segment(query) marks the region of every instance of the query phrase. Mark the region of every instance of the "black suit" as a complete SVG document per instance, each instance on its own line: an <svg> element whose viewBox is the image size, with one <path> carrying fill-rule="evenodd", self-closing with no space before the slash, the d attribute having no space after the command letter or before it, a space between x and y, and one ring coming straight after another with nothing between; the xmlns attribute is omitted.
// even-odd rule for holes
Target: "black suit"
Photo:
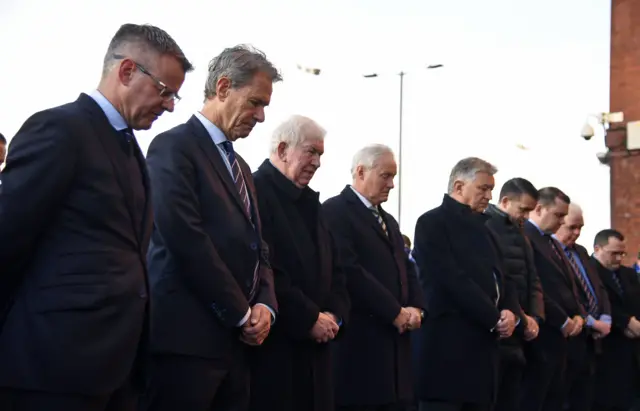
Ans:
<svg viewBox="0 0 640 411"><path fill-rule="evenodd" d="M334 407L331 343L318 343L309 335L321 312L329 311L343 322L336 338L340 338L348 323L349 309L349 298L338 254L321 212L318 193L309 187L299 188L266 160L254 174L261 218L264 223L264 237L269 245L276 284L276 291L280 308L278 321L274 324L272 332L262 346L252 350L252 368L251 411L271 410L284 411L333 411Z"/></svg>
<svg viewBox="0 0 640 411"><path fill-rule="evenodd" d="M195 115L187 122L157 136L150 145L147 160L152 186L156 223L149 252L149 272L152 299L150 348L153 354L150 376L150 388L147 398L149 410L174 409L204 410L215 404L225 410L245 409L248 402L249 375L246 360L247 346L239 340L240 334L239 322L244 318L250 306L259 303L277 309L266 245L261 238L261 224L257 208L256 196L250 169L241 157L236 155L245 180L251 202L251 217L246 214L237 189L221 155L208 132ZM255 278L259 284L254 299L250 300Z"/></svg>
<svg viewBox="0 0 640 411"><path fill-rule="evenodd" d="M421 402L445 402L441 409L451 409L451 403L464 410L489 409L496 396L499 356L498 334L494 331L502 309L508 309L517 315L521 313L515 288L509 277L503 277L503 259L495 235L485 226L486 216L472 211L469 207L445 195L442 205L422 215L418 220L415 231L414 252L428 307L428 317L416 336L418 358L414 359L418 367L417 396Z"/></svg>
<svg viewBox="0 0 640 411"><path fill-rule="evenodd" d="M602 352L602 340L593 338L593 331L586 326L586 319L581 335L575 338L581 338L585 341L587 349L582 357L568 356L567 371L567 390L566 399L569 411L590 411L593 404L595 378L596 356ZM611 316L611 307L606 290L596 270L591 263L587 250L579 244L575 244L574 248L580 262L585 271L588 280L594 293L597 304L597 313L593 314L594 319L598 320L603 315ZM577 293L584 308L588 311L588 298L577 276L575 276Z"/></svg>
<svg viewBox="0 0 640 411"><path fill-rule="evenodd" d="M536 269L541 281L543 290L546 316L545 321L541 324L538 337L529 344L527 356L528 363L523 382L523 394L521 405L522 411L561 410L566 392L565 373L565 366L568 354L576 358L582 358L586 350L586 342L582 335L567 339L563 337L561 329L568 317L584 316L585 312L578 298L575 277L560 244L554 239L555 252L548 235L543 235L537 227L527 220L524 229L534 249L534 258Z"/></svg>
<svg viewBox="0 0 640 411"><path fill-rule="evenodd" d="M424 308L424 299L413 264L408 258L398 225L394 218L379 207L380 213L386 225L388 236L383 230L378 220L348 185L341 194L326 201L323 205L323 211L340 251L352 304L349 328L342 339L335 347L335 366L336 404L343 407L392 406L410 402L413 397L410 333L399 334L393 323L403 307Z"/></svg>
<svg viewBox="0 0 640 411"><path fill-rule="evenodd" d="M591 258L591 265L598 273L607 291L611 305L612 321L611 333L602 340L603 347L602 354L598 359L596 373L595 402L594 409L598 411L626 411L630 409L637 394L639 380L640 340L627 338L624 333L632 316L640 319L640 286L635 271L628 267L620 267L615 273L607 269L594 258ZM618 284L614 276L619 280Z"/></svg>
<svg viewBox="0 0 640 411"><path fill-rule="evenodd" d="M0 306L7 304L6 296L11 295L11 304L0 333L0 387L31 391L32 400L14 391L19 409L39 408L38 401L42 400L46 409L103 409L110 396L129 380L144 327L147 307L146 254L152 223L144 159L135 139L129 142L111 126L100 106L89 96L82 94L76 102L37 113L27 120L12 141L7 166L2 174L0 206L0 265L3 270L0 287L6 294ZM78 403L72 395L85 395L92 403ZM39 392L68 395L68 403L58 394L54 400ZM115 408L126 409L121 403Z"/></svg>

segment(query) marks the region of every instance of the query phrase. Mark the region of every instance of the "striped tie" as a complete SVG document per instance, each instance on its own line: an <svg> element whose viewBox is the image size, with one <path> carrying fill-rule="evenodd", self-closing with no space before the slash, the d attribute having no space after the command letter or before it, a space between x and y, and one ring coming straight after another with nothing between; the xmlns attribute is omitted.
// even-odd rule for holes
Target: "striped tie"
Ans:
<svg viewBox="0 0 640 411"><path fill-rule="evenodd" d="M229 163L231 166L231 170L234 182L244 206L244 210L249 218L251 215L250 206L250 202L244 178L235 154L232 143L229 141L225 141L221 143L224 150L227 156Z"/></svg>
<svg viewBox="0 0 640 411"><path fill-rule="evenodd" d="M571 250L566 248L565 253L575 274L582 289L587 298L587 309L588 313L594 316L598 316L598 307L595 295L591 291L588 284L586 279L581 270Z"/></svg>
<svg viewBox="0 0 640 411"><path fill-rule="evenodd" d="M623 295L623 288L619 277L617 273L617 272L612 271L612 277L619 293L621 295Z"/></svg>
<svg viewBox="0 0 640 411"><path fill-rule="evenodd" d="M378 208L374 206L371 206L370 209L372 212L374 216L380 225L384 233L388 236L388 233L386 225L380 213Z"/></svg>

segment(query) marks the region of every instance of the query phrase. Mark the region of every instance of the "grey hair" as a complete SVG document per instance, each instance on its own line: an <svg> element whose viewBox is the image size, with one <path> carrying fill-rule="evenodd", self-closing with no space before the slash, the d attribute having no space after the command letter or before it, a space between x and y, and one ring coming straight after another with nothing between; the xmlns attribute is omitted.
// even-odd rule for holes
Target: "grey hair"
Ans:
<svg viewBox="0 0 640 411"><path fill-rule="evenodd" d="M326 134L326 130L313 120L307 117L300 115L292 115L275 129L272 134L270 150L271 154L277 153L279 145L282 141L291 147L295 147L309 140L323 140Z"/></svg>
<svg viewBox="0 0 640 411"><path fill-rule="evenodd" d="M172 56L180 62L184 73L189 72L193 70L193 66L181 49L169 34L160 28L150 25L140 25L128 23L121 26L112 39L108 47L103 64L103 77L107 75L119 60L125 57L134 57L138 59L148 57L144 55L150 52L159 54ZM131 56L131 54L137 54L137 56Z"/></svg>
<svg viewBox="0 0 640 411"><path fill-rule="evenodd" d="M380 157L387 154L395 155L394 154L391 148L382 144L372 144L362 148L355 153L352 160L351 171L352 177L356 176L358 166L362 166L368 170L375 168Z"/></svg>
<svg viewBox="0 0 640 411"><path fill-rule="evenodd" d="M477 173L486 173L492 176L496 174L498 170L495 166L488 162L479 158L474 157L470 157L459 161L454 167L451 172L448 184L448 192L450 195L453 191L455 181L459 180L466 181L474 181Z"/></svg>
<svg viewBox="0 0 640 411"><path fill-rule="evenodd" d="M282 76L272 63L268 60L263 52L248 45L239 45L234 47L224 49L221 53L210 61L208 68L208 75L204 89L205 100L211 98L216 95L216 86L220 78L225 77L229 79L231 83L231 87L235 89L240 88L250 83L256 74L260 72L267 74L273 83L282 81Z"/></svg>

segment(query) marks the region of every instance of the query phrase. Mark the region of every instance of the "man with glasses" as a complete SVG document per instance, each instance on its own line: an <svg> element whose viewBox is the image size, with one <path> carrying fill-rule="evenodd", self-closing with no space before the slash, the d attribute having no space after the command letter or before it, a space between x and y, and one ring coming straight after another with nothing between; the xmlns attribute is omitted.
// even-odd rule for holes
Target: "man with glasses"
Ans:
<svg viewBox="0 0 640 411"><path fill-rule="evenodd" d="M108 48L98 89L88 95L83 93L75 102L37 113L28 119L11 142L11 149L2 178L0 202L0 264L3 268L0 285L0 409L70 411L116 410L125 411L134 409L137 362L145 327L148 309L146 254L153 224L148 180L142 154L132 130L148 129L161 114L172 111L185 75L192 67L180 48L166 32L154 26L125 24L117 31Z"/></svg>
<svg viewBox="0 0 640 411"><path fill-rule="evenodd" d="M602 340L603 352L597 361L597 368L594 411L625 411L630 410L637 392L640 354L640 285L633 270L621 264L626 254L626 246L625 237L618 231L611 229L599 231L594 240L594 253L591 260L605 286L611 305L612 322L610 334Z"/></svg>

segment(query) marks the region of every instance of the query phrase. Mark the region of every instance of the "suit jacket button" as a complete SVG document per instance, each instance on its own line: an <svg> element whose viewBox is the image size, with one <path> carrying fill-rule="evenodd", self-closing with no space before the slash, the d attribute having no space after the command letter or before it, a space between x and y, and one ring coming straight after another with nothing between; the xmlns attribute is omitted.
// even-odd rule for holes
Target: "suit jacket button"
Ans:
<svg viewBox="0 0 640 411"><path fill-rule="evenodd" d="M250 244L250 248L255 251L256 249L257 251L257 244L254 242Z"/></svg>

